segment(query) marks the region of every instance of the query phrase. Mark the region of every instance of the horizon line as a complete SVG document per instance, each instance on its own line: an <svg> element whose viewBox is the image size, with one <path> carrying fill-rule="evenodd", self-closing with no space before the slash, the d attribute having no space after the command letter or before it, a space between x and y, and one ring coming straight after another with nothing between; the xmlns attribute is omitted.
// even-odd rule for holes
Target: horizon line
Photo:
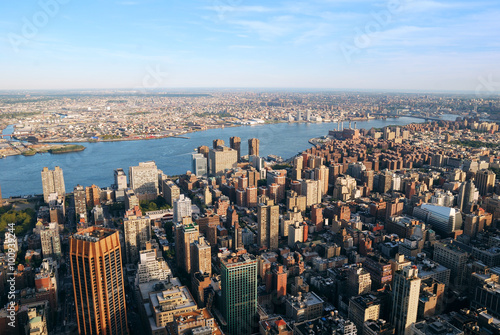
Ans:
<svg viewBox="0 0 500 335"><path fill-rule="evenodd" d="M251 91L283 91L288 92L293 91L297 93L314 91L319 92L350 92L355 93L359 92L366 93L395 93L418 94L476 94L475 90L436 90L414 89L382 89L360 88L332 88L310 87L222 87L210 87L181 86L177 87L140 88L116 88L111 87L107 88L66 88L12 89L0 89L0 95L7 93L52 92L74 92L91 91L95 92L114 91L119 91L136 92L141 95L145 92L152 93L165 93L159 91L191 91L195 90L208 91L240 91L244 90ZM500 97L500 93L491 94L487 97Z"/></svg>

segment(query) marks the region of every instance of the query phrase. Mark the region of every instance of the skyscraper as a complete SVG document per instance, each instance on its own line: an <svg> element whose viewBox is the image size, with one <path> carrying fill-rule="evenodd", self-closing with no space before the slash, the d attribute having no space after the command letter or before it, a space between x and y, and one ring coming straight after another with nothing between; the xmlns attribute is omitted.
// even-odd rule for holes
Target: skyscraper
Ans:
<svg viewBox="0 0 500 335"><path fill-rule="evenodd" d="M40 236L42 248L42 253L44 258L50 257L55 259L61 257L61 247L58 226L56 223L52 222L49 226L40 231Z"/></svg>
<svg viewBox="0 0 500 335"><path fill-rule="evenodd" d="M359 330L363 330L363 326L366 321L371 320L378 320L380 317L380 313L381 305L380 301L377 297L372 294L366 294L353 297L349 298L348 316L350 320L352 320L358 329ZM366 334L366 332L358 331L359 334Z"/></svg>
<svg viewBox="0 0 500 335"><path fill-rule="evenodd" d="M217 147L224 146L225 144L224 140L220 139L216 139L214 140L213 141L213 149L216 149Z"/></svg>
<svg viewBox="0 0 500 335"><path fill-rule="evenodd" d="M371 286L372 282L370 274L365 269L360 266L356 266L349 269L348 274L348 281L347 283L349 296L355 296L368 293L371 291Z"/></svg>
<svg viewBox="0 0 500 335"><path fill-rule="evenodd" d="M44 167L41 173L44 199L45 202L48 202L49 196L52 193L56 193L61 196L65 196L65 187L63 174L63 170L57 165L54 170L50 170L46 167Z"/></svg>
<svg viewBox="0 0 500 335"><path fill-rule="evenodd" d="M199 153L194 153L196 154L192 154L192 171L196 176L200 177L208 174L207 166L207 159L203 154Z"/></svg>
<svg viewBox="0 0 500 335"><path fill-rule="evenodd" d="M390 191L392 187L392 175L391 171L386 170L382 172L382 173L379 177L379 192L382 193L386 193Z"/></svg>
<svg viewBox="0 0 500 335"><path fill-rule="evenodd" d="M329 179L329 170L326 166L322 165L321 166L315 169L315 179L320 181L321 185L321 193L322 195L326 195L328 191Z"/></svg>
<svg viewBox="0 0 500 335"><path fill-rule="evenodd" d="M203 236L198 236L198 239L191 243L192 261L192 272L199 272L205 274L211 275L211 248Z"/></svg>
<svg viewBox="0 0 500 335"><path fill-rule="evenodd" d="M259 156L259 146L260 142L259 139L255 138L252 138L248 140L248 149L249 147L248 154L250 156Z"/></svg>
<svg viewBox="0 0 500 335"><path fill-rule="evenodd" d="M178 223L175 229L175 250L177 266L185 270L186 273L190 274L192 271L192 248L191 244L199 239L199 227L196 223L192 223L186 224Z"/></svg>
<svg viewBox="0 0 500 335"><path fill-rule="evenodd" d="M258 228L258 242L259 246L274 250L278 249L279 235L279 206L274 204L274 201L268 199L266 203L262 203L258 204L257 210Z"/></svg>
<svg viewBox="0 0 500 335"><path fill-rule="evenodd" d="M81 231L73 235L70 239L70 253L77 323L80 334L128 334L125 295L123 281L121 250L118 231L94 226Z"/></svg>
<svg viewBox="0 0 500 335"><path fill-rule="evenodd" d="M168 204L173 207L175 201L180 198L180 189L173 181L169 180L163 180L162 184L164 185L162 186L163 192L163 196Z"/></svg>
<svg viewBox="0 0 500 335"><path fill-rule="evenodd" d="M214 175L221 174L227 169L232 169L237 167L237 163L238 157L237 151L227 147L223 146L219 146L216 148L210 149L208 155L208 164L209 174Z"/></svg>
<svg viewBox="0 0 500 335"><path fill-rule="evenodd" d="M296 117L296 121L302 121L302 111L298 110L300 111L297 111Z"/></svg>
<svg viewBox="0 0 500 335"><path fill-rule="evenodd" d="M118 190L122 190L127 188L127 177L123 169L121 168L119 168L114 170L114 174L115 188Z"/></svg>
<svg viewBox="0 0 500 335"><path fill-rule="evenodd" d="M367 171L362 171L361 181L364 185L366 182L366 185L370 191L373 190L373 186L374 172L373 170L365 170Z"/></svg>
<svg viewBox="0 0 500 335"><path fill-rule="evenodd" d="M74 210L76 218L76 222L79 223L83 218L83 223L87 223L88 221L86 202L86 194L85 189L82 185L78 185L74 187L73 196L74 206Z"/></svg>
<svg viewBox="0 0 500 335"><path fill-rule="evenodd" d="M479 194L482 196L493 192L493 188L495 184L495 179L496 175L493 171L486 169L485 169L478 171L476 174L476 184L479 191Z"/></svg>
<svg viewBox="0 0 500 335"><path fill-rule="evenodd" d="M301 184L301 195L305 195L306 197L306 206L311 206L315 204L321 203L322 197L322 186L321 181L318 180L304 179Z"/></svg>
<svg viewBox="0 0 500 335"><path fill-rule="evenodd" d="M391 318L397 334L411 334L410 327L412 323L416 322L417 318L418 305L421 280L418 276L418 269L414 266L408 266L395 273L393 281L393 297L392 314Z"/></svg>
<svg viewBox="0 0 500 335"><path fill-rule="evenodd" d="M146 247L146 242L150 241L151 237L151 227L150 218L147 216L142 216L142 212L137 205L135 208L127 211L123 220L124 232L124 239L127 263L136 264L139 260L139 251Z"/></svg>
<svg viewBox="0 0 500 335"><path fill-rule="evenodd" d="M257 261L254 256L247 254L243 254L239 256L233 256L221 260L221 289L222 293L221 306L222 314L227 323L223 330L226 334L233 335L242 335L251 334L254 326L254 321L257 311Z"/></svg>
<svg viewBox="0 0 500 335"><path fill-rule="evenodd" d="M240 161L241 157L241 138L239 137L231 137L230 140L230 148L237 151L238 162Z"/></svg>
<svg viewBox="0 0 500 335"><path fill-rule="evenodd" d="M101 189L97 186L93 184L89 187L85 187L86 197L86 205L89 207L94 207L98 205L100 205L100 197Z"/></svg>
<svg viewBox="0 0 500 335"><path fill-rule="evenodd" d="M130 186L134 191L140 200L151 200L156 198L158 194L158 185L159 181L158 174L159 173L156 164L152 160L147 162L140 162L138 166L133 166L129 167L129 172Z"/></svg>
<svg viewBox="0 0 500 335"><path fill-rule="evenodd" d="M187 216L191 217L192 213L192 210L191 199L182 194L181 194L178 199L174 201L173 208L173 219L174 223L176 223L181 222L183 218Z"/></svg>
<svg viewBox="0 0 500 335"><path fill-rule="evenodd" d="M466 277L466 267L470 254L460 243L452 239L446 239L435 243L434 247L433 260L451 270L450 280L452 280L453 284L457 286L462 285Z"/></svg>
<svg viewBox="0 0 500 335"><path fill-rule="evenodd" d="M457 200L457 205L460 210L464 212L468 212L470 210L470 206L472 202L478 199L478 195L479 193L474 184L472 178L466 182L462 183L459 189Z"/></svg>
<svg viewBox="0 0 500 335"><path fill-rule="evenodd" d="M257 187L253 186L251 186L246 189L246 207L247 207L251 208L256 206L257 204Z"/></svg>

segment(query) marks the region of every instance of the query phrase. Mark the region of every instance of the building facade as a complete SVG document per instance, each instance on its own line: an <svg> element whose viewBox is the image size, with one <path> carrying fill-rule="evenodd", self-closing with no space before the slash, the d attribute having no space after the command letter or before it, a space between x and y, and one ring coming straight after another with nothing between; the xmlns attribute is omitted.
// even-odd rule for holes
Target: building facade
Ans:
<svg viewBox="0 0 500 335"><path fill-rule="evenodd" d="M251 334L254 327L255 319L257 312L257 261L254 256L248 254L244 254L239 256L231 257L221 260L221 288L222 292L221 307L222 314L227 324L223 331L229 335L244 335Z"/></svg>
<svg viewBox="0 0 500 335"><path fill-rule="evenodd" d="M125 294L123 278L121 249L118 230L96 227L91 227L74 234L70 239L70 255L76 313L79 334L128 334Z"/></svg>
<svg viewBox="0 0 500 335"><path fill-rule="evenodd" d="M57 165L54 170L50 170L46 167L44 167L41 173L43 191L44 201L47 203L49 199L49 195L52 193L56 193L61 196L65 196L65 186L63 174L63 170Z"/></svg>

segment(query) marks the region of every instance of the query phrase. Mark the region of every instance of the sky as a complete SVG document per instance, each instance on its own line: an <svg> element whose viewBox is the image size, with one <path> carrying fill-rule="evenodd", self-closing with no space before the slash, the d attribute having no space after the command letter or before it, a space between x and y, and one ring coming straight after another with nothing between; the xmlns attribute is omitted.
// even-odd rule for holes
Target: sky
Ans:
<svg viewBox="0 0 500 335"><path fill-rule="evenodd" d="M300 88L429 91L460 91L495 90L500 94L500 2L496 0L435 1L431 0L318 0L296 1L204 0L149 0L123 1L101 0L29 0L25 1L2 1L0 13L0 90L133 88L138 89L169 88Z"/></svg>

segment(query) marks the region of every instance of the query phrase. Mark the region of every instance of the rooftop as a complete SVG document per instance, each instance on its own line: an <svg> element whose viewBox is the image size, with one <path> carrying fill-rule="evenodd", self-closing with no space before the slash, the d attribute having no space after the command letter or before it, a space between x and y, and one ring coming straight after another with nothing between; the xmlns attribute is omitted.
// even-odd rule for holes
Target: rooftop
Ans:
<svg viewBox="0 0 500 335"><path fill-rule="evenodd" d="M116 230L101 227L93 226L76 233L73 236L73 238L81 240L83 240L91 242L97 242L117 232Z"/></svg>

